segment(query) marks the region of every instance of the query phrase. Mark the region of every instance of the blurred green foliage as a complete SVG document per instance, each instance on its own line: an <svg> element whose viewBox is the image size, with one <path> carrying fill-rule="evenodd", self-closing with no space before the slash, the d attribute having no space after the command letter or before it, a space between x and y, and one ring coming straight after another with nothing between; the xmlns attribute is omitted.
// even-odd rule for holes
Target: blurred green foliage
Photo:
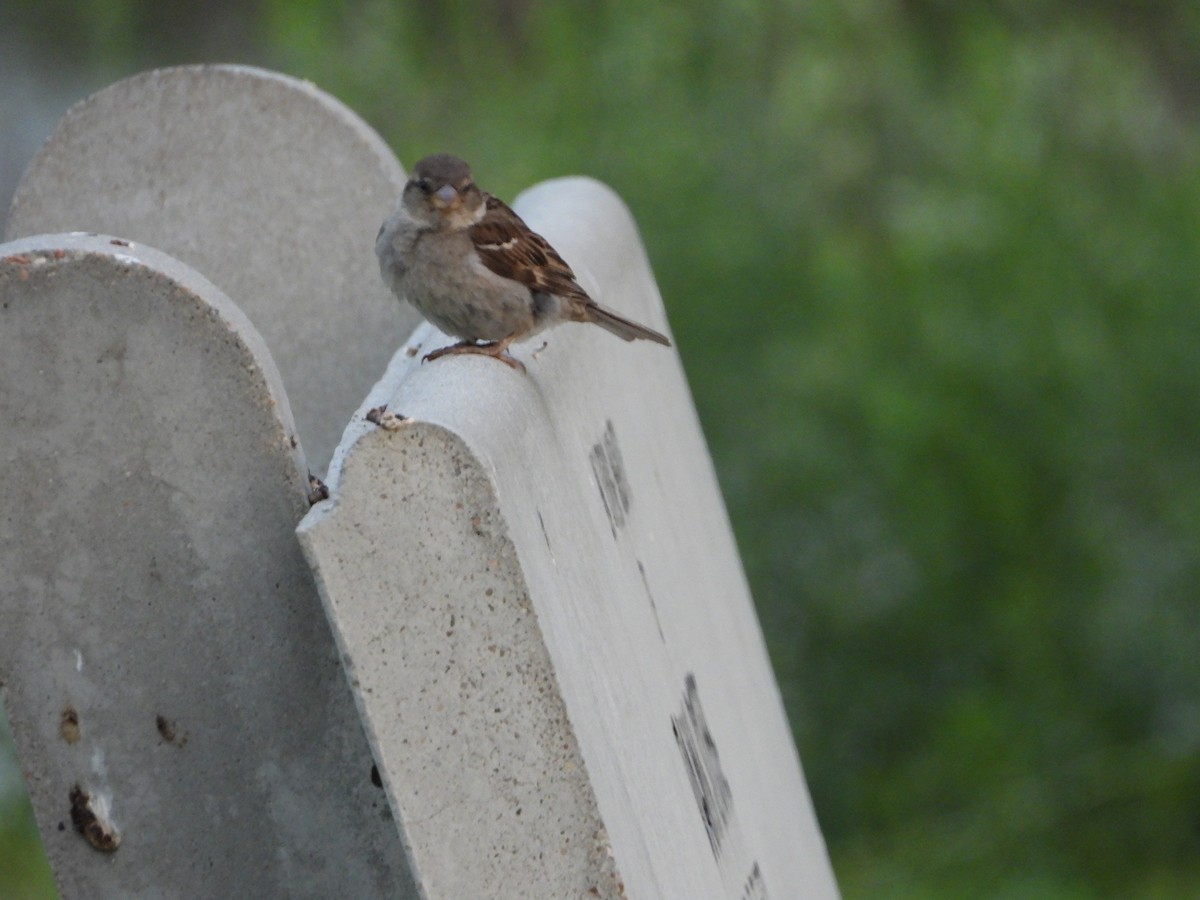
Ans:
<svg viewBox="0 0 1200 900"><path fill-rule="evenodd" d="M27 798L17 793L4 777L0 777L0 898L7 900L32 900L55 896L50 870L36 830L32 809ZM18 771L7 718L0 709L0 774Z"/></svg>
<svg viewBox="0 0 1200 900"><path fill-rule="evenodd" d="M584 3L267 0L239 38L263 63L315 81L375 124L407 165L437 149L463 154L485 186L506 198L543 177L583 171L614 185L641 225L709 438L828 846L846 897L1187 897L1200 882L1200 132L1200 8L1186 2L1080 4L1051 0L694 0ZM70 38L99 64L141 67L185 60L174 42L126 41L112 59L85 27ZM149 2L107 3L98 28L152 35Z"/></svg>

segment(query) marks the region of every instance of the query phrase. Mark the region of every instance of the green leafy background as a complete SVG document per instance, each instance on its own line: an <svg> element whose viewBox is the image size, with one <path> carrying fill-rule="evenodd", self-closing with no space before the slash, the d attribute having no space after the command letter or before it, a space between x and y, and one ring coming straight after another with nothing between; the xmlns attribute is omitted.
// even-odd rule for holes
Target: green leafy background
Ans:
<svg viewBox="0 0 1200 900"><path fill-rule="evenodd" d="M223 0L200 14L180 3L10 1L6 19L40 53L72 60L97 87L150 66L202 60L254 62L310 79L360 112L408 163L445 149L470 159L482 184L505 198L546 177L585 172L612 184L632 208L644 235L710 443L825 837L845 897L1193 897L1200 877L1200 6L1190 2L874 0L698 0L570 3ZM0 896L53 896L19 802L0 807Z"/></svg>

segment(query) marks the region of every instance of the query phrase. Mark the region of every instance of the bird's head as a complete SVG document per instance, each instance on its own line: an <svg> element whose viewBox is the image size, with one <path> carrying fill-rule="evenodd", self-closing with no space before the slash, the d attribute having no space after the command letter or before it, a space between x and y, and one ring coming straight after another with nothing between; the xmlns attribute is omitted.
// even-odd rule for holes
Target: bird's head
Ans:
<svg viewBox="0 0 1200 900"><path fill-rule="evenodd" d="M412 217L434 228L451 230L469 227L478 221L485 213L485 200L483 194L475 184L468 165L457 157L447 154L438 154L421 159L413 169L404 191L403 202Z"/></svg>

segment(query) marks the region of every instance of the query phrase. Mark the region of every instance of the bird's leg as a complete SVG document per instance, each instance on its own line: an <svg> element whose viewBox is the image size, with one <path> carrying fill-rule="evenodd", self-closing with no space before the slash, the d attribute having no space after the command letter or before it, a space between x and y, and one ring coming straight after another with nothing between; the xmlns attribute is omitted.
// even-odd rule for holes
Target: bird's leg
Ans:
<svg viewBox="0 0 1200 900"><path fill-rule="evenodd" d="M461 341L456 344L451 345L429 352L422 357L422 362L431 361L439 358L445 355L476 351L479 345L470 341Z"/></svg>
<svg viewBox="0 0 1200 900"><path fill-rule="evenodd" d="M423 357L423 361L431 361L447 355L468 354L484 355L495 358L523 374L527 372L524 364L507 353L507 348L518 336L514 334L501 340L482 343L464 341L432 351Z"/></svg>

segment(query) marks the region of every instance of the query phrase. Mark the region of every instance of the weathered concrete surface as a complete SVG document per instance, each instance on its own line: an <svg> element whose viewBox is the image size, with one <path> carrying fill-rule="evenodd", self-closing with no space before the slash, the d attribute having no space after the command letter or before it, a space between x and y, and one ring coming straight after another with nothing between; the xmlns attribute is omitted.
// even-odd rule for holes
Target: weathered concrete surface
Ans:
<svg viewBox="0 0 1200 900"><path fill-rule="evenodd" d="M112 234L157 248L194 267L238 304L263 335L284 379L310 466L322 473L351 413L382 372L395 349L421 320L415 311L395 301L381 281L373 250L375 234L404 186L403 169L378 135L347 107L310 84L270 72L240 66L208 65L150 71L114 84L71 108L27 169L16 191L5 229L6 239L45 233L84 231Z"/></svg>
<svg viewBox="0 0 1200 900"><path fill-rule="evenodd" d="M0 528L0 683L46 848L63 897L336 897L413 896L406 860L382 792L371 783L372 760L312 579L295 539L294 526L307 509L307 481L283 389L266 349L244 315L210 283L164 253L102 237L53 235L0 245L0 459L5 475Z"/></svg>
<svg viewBox="0 0 1200 900"><path fill-rule="evenodd" d="M658 345L620 342L597 328L567 324L515 349L530 371L526 377L491 359L458 355L422 365L418 356L450 340L427 326L416 332L350 426L330 468L331 499L314 507L298 530L318 578L395 812L401 821L429 899L473 896L785 899L836 896L837 889L814 816L725 512L678 357ZM516 209L561 251L599 302L662 330L662 307L632 218L612 191L589 179L563 179L541 185L520 197ZM362 421L365 410L382 404L409 418L386 430Z"/></svg>
<svg viewBox="0 0 1200 900"><path fill-rule="evenodd" d="M407 441L356 456L341 483L339 502L346 517L306 535L343 632L343 654L352 683L361 691L364 711L377 726L375 750L429 898L492 897L551 898L619 895L609 847L514 549L486 472L457 436L434 425L414 425Z"/></svg>

